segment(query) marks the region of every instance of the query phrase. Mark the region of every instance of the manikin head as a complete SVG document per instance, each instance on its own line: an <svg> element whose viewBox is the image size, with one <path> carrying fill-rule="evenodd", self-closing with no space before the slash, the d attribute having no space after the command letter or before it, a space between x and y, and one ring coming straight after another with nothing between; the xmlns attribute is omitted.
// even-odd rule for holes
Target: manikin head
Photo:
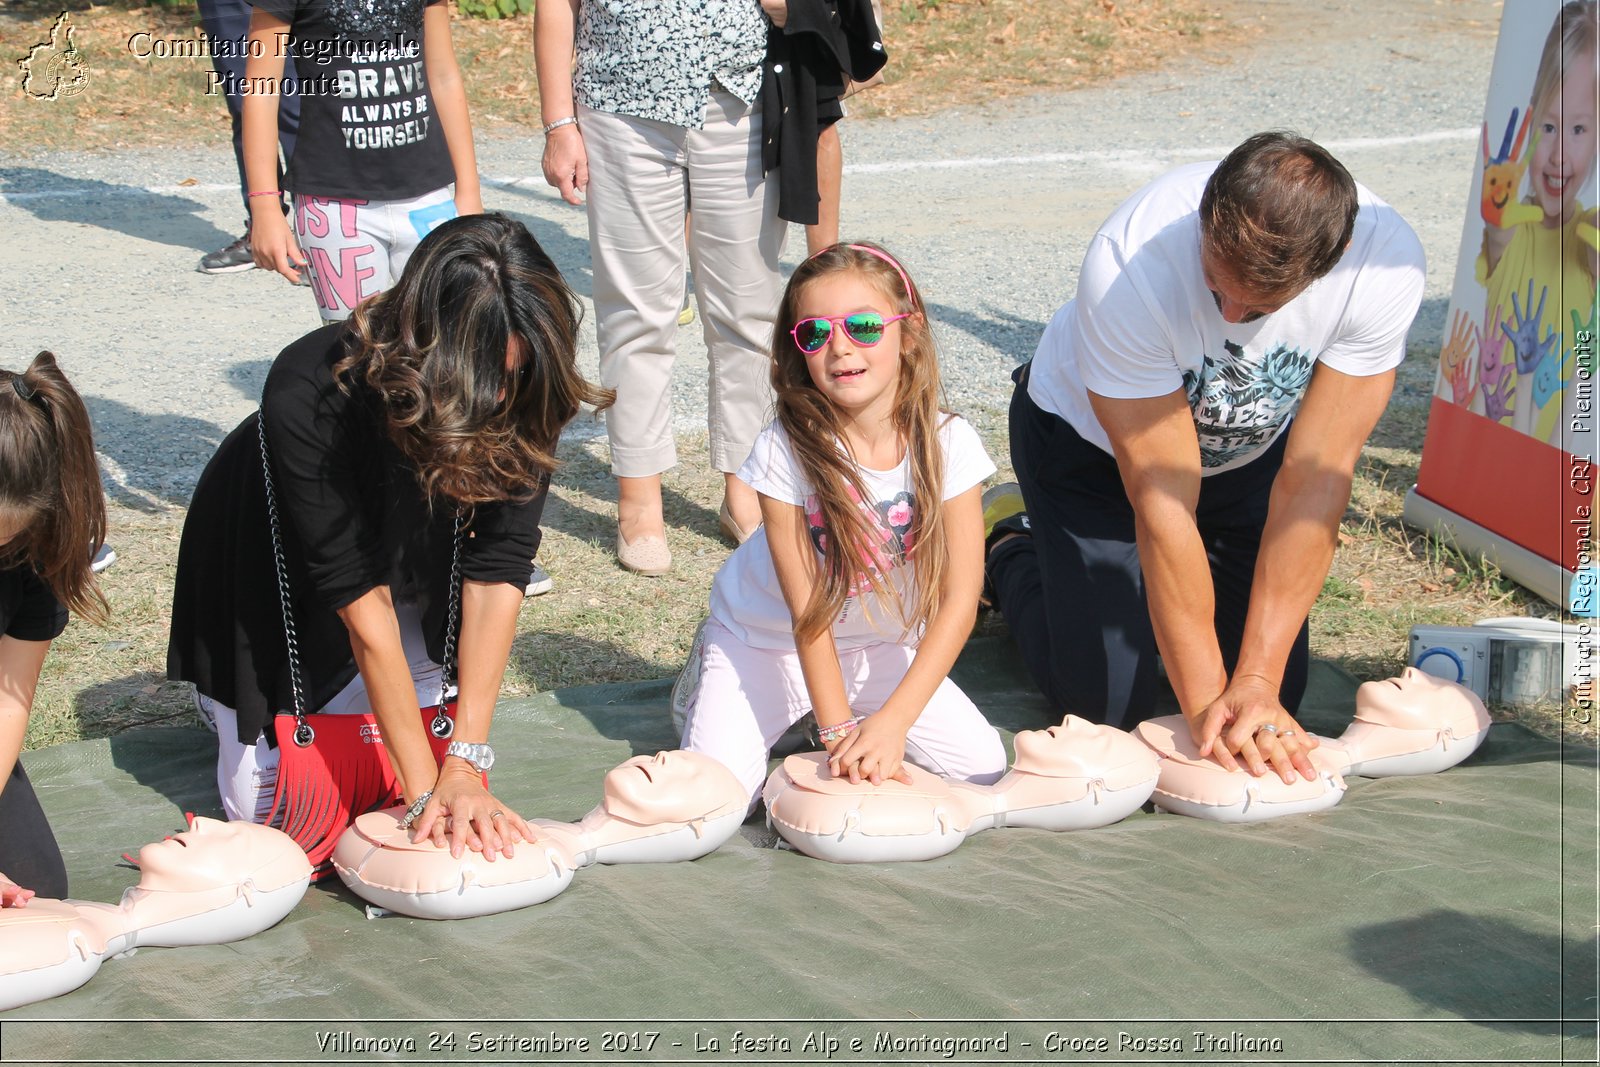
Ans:
<svg viewBox="0 0 1600 1067"><path fill-rule="evenodd" d="M1356 693L1356 717L1358 721L1405 729L1434 730L1447 726L1455 727L1458 736L1486 728L1491 722L1481 700L1471 691L1460 685L1428 674L1414 667L1406 667L1398 677L1363 683Z"/></svg>
<svg viewBox="0 0 1600 1067"><path fill-rule="evenodd" d="M143 847L139 853L140 879L137 889L144 894L200 893L236 887L248 881L261 891L270 891L297 882L309 874L309 863L303 851L287 835L255 823L193 817L189 829Z"/></svg>
<svg viewBox="0 0 1600 1067"><path fill-rule="evenodd" d="M1148 750L1127 732L1093 723L1074 715L1067 715L1062 723L1040 730L1019 731L1014 738L1015 755L1014 770L1033 775L1056 778L1081 777L1107 777L1131 762L1143 767L1148 764Z"/></svg>
<svg viewBox="0 0 1600 1067"><path fill-rule="evenodd" d="M679 749L629 759L605 775L602 807L607 815L643 826L667 823L686 823L724 813L735 808L742 810L748 805L748 797L734 776L719 762L702 754Z"/></svg>

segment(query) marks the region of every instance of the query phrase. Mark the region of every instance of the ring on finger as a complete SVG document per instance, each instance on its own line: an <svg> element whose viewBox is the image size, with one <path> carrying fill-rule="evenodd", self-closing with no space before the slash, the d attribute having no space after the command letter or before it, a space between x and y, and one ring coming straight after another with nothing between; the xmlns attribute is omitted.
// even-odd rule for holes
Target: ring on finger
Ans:
<svg viewBox="0 0 1600 1067"><path fill-rule="evenodd" d="M1264 723L1256 729L1255 734L1264 732L1273 735L1278 733L1277 727L1271 723Z"/></svg>
<svg viewBox="0 0 1600 1067"><path fill-rule="evenodd" d="M504 817L504 811L497 809L491 812L489 817L491 821L497 820Z"/></svg>
<svg viewBox="0 0 1600 1067"><path fill-rule="evenodd" d="M1297 736L1296 730L1288 729L1290 730L1285 730L1278 734L1280 739L1288 739Z"/></svg>

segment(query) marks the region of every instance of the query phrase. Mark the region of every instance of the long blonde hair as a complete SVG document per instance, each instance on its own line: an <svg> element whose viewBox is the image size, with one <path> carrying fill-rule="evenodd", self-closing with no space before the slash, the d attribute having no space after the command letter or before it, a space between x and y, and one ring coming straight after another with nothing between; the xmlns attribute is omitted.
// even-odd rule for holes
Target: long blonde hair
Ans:
<svg viewBox="0 0 1600 1067"><path fill-rule="evenodd" d="M896 260L882 247L866 243L839 243L810 257L792 274L780 304L772 344L777 421L785 431L806 480L814 487L827 536L821 544L822 559L812 596L793 624L798 638L810 639L830 628L853 589L866 584L893 608L908 633L918 633L939 611L948 560L947 534L942 513L944 457L939 437L943 395L935 343L919 292ZM914 563L915 587L908 605L870 562L880 557L881 541L860 504L870 499L856 461L850 453L839 414L812 382L807 359L789 333L798 320L797 308L806 287L817 279L848 272L857 274L884 294L893 314L910 314L900 321L900 363L891 418L909 457L915 506L912 526L906 538L906 563Z"/></svg>
<svg viewBox="0 0 1600 1067"><path fill-rule="evenodd" d="M1551 96L1560 89L1570 67L1576 70L1580 58L1586 53L1595 53L1600 36L1597 22L1597 5L1594 0L1569 0L1558 12L1547 36L1536 72L1529 104L1535 117L1549 104ZM1586 73L1593 73L1592 66Z"/></svg>

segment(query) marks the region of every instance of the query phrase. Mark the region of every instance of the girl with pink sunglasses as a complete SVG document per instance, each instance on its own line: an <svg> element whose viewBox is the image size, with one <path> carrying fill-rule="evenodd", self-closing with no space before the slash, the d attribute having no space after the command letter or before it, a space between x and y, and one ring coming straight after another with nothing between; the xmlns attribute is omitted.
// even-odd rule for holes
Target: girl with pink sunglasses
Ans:
<svg viewBox="0 0 1600 1067"><path fill-rule="evenodd" d="M971 425L940 409L941 387L933 335L917 290L895 257L873 244L835 244L807 260L792 276L778 311L772 372L777 418L762 431L738 476L759 493L764 526L727 561L713 583L711 609L674 694L674 714L682 714L682 747L718 758L755 796L766 776L770 748L793 723L812 711L834 774L856 781L908 780L901 766L906 759L944 776L988 784L1007 769L998 733L947 675L973 624L982 580L981 484L995 469Z"/></svg>

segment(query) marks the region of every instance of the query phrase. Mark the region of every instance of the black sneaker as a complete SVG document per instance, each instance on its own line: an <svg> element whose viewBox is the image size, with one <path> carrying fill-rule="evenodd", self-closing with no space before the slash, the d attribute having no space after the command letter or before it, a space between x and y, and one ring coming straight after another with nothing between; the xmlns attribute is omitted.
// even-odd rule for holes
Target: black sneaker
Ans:
<svg viewBox="0 0 1600 1067"><path fill-rule="evenodd" d="M245 234L225 247L202 257L197 268L199 272L213 275L239 272L255 268L249 241L248 229Z"/></svg>

